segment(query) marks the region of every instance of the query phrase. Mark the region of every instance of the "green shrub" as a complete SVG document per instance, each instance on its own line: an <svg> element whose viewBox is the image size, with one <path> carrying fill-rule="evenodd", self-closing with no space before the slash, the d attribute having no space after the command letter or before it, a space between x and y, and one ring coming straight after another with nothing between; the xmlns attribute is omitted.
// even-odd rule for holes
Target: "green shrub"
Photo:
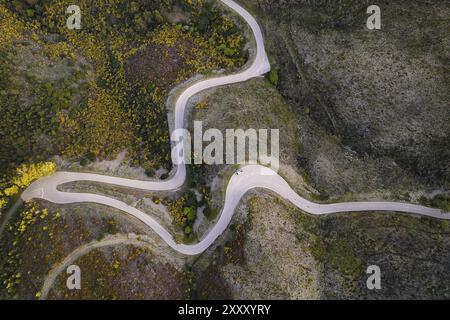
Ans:
<svg viewBox="0 0 450 320"><path fill-rule="evenodd" d="M28 8L25 12L27 16L31 18L34 17L34 10L30 8L29 10Z"/></svg>
<svg viewBox="0 0 450 320"><path fill-rule="evenodd" d="M275 86L279 85L278 84L279 78L278 71L274 69L272 69L269 74L268 78L270 83Z"/></svg>
<svg viewBox="0 0 450 320"><path fill-rule="evenodd" d="M184 231L185 235L189 235L192 234L193 229L192 228L191 226L186 226L184 229Z"/></svg>
<svg viewBox="0 0 450 320"><path fill-rule="evenodd" d="M185 207L183 210L184 213L189 223L190 221L191 223L195 221L197 217L196 209L192 207Z"/></svg>

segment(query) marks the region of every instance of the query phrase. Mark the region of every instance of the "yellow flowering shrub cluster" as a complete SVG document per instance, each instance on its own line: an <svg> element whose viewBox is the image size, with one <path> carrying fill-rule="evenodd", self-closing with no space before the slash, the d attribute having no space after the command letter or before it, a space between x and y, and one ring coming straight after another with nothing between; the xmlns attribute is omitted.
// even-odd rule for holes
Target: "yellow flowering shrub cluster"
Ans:
<svg viewBox="0 0 450 320"><path fill-rule="evenodd" d="M6 206L8 202L5 198L0 198L0 210Z"/></svg>
<svg viewBox="0 0 450 320"><path fill-rule="evenodd" d="M95 157L104 158L115 152L118 145L124 147L132 145L132 140L133 136L129 126L130 121L127 119L128 115L123 112L115 98L104 89L98 88L94 85L95 89L88 97L86 107L77 112L74 117L78 121L71 123L75 126L71 128L73 139L63 152L69 157L81 157L86 154L93 153Z"/></svg>
<svg viewBox="0 0 450 320"><path fill-rule="evenodd" d="M10 44L12 40L20 38L21 34L22 25L6 7L5 4L0 2L0 47L4 47Z"/></svg>
<svg viewBox="0 0 450 320"><path fill-rule="evenodd" d="M53 162L45 162L41 163L28 165L24 164L16 170L16 176L10 182L20 188L24 188L29 186L33 181L45 176L53 174L56 170L56 164Z"/></svg>
<svg viewBox="0 0 450 320"><path fill-rule="evenodd" d="M17 168L14 176L8 180L0 182L0 209L4 208L8 203L8 198L12 197L16 195L22 190L29 186L32 182L40 178L53 174L56 170L56 164L53 162L45 162L41 163L33 164L28 165L24 164Z"/></svg>
<svg viewBox="0 0 450 320"><path fill-rule="evenodd" d="M61 56L66 57L72 60L75 60L76 56L72 47L66 42L60 42L56 43L47 43L43 46L44 48L44 54L48 56L51 60L56 60L61 57Z"/></svg>
<svg viewBox="0 0 450 320"><path fill-rule="evenodd" d="M22 212L20 222L19 220L17 229L19 233L24 233L27 229L30 226L34 224L37 220L38 219L45 219L48 215L48 210L45 208L41 210L35 205L33 204L32 206L28 208L23 211Z"/></svg>
<svg viewBox="0 0 450 320"><path fill-rule="evenodd" d="M195 194L188 192L183 196L175 200L168 203L168 208L173 220L174 225L179 229L183 231L184 241L188 241L192 240L195 236L193 230L193 226L196 220L197 216L197 209L198 205Z"/></svg>
<svg viewBox="0 0 450 320"><path fill-rule="evenodd" d="M186 202L186 197L182 197L170 203L168 207L170 213L171 213L173 220L176 225L180 227L184 226L186 219L184 212L183 214L183 209Z"/></svg>
<svg viewBox="0 0 450 320"><path fill-rule="evenodd" d="M200 101L195 105L195 109L199 110L203 110L208 108L208 100L209 99L205 98L204 99Z"/></svg>

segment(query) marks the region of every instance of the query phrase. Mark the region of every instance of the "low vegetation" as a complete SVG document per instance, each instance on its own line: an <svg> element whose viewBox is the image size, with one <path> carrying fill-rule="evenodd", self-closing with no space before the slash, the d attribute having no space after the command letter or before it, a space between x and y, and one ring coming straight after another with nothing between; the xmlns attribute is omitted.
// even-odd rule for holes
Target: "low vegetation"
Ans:
<svg viewBox="0 0 450 320"><path fill-rule="evenodd" d="M54 221L60 219L61 216L59 212L54 212L50 213L48 209L42 208L36 203L30 203L23 206L20 210L19 218L13 223L9 225L6 236L4 236L0 245L5 258L1 260L0 267L0 278L1 284L0 297L5 298L18 298L22 295L31 297L38 292L38 276L42 276L39 270L46 269L44 265L34 268L30 261L24 262L32 258L36 263L38 254L42 254L45 252L39 248L49 241L54 239L56 231ZM58 258L58 253L54 251L54 256L48 260L54 261ZM34 250L36 250L31 256L27 255ZM28 287L26 295L23 290ZM47 259L42 256L43 260Z"/></svg>
<svg viewBox="0 0 450 320"><path fill-rule="evenodd" d="M198 204L196 196L193 192L187 192L185 195L175 200L168 203L168 207L169 211L172 216L174 224L177 229L182 231L184 238L181 240L184 242L193 242L196 238L193 228L193 226L197 218L197 214Z"/></svg>
<svg viewBox="0 0 450 320"><path fill-rule="evenodd" d="M92 251L81 257L74 262L82 270L90 270L83 274L81 290L66 290L66 273L61 273L49 294L49 299L61 299L68 300L72 299L107 300L128 299L177 300L184 299L188 288L188 278L184 271L159 257L149 249L129 246L114 248L105 248Z"/></svg>
<svg viewBox="0 0 450 320"><path fill-rule="evenodd" d="M431 198L423 197L419 199L422 205L428 206L440 209L446 213L450 213L450 195L448 194L440 194Z"/></svg>
<svg viewBox="0 0 450 320"><path fill-rule="evenodd" d="M55 172L56 168L56 164L52 162L45 162L43 163L32 164L30 165L22 164L9 179L6 178L0 179L0 212L4 211L11 204L11 200L17 197L21 191L27 187L34 181L42 177L50 175Z"/></svg>
<svg viewBox="0 0 450 320"><path fill-rule="evenodd" d="M0 236L0 250L4 258L0 260L0 299L38 299L45 278L51 269L77 248L93 241L99 241L109 235L120 234L144 234L147 230L142 224L130 219L117 210L97 205L68 205L64 206L52 205L47 202L33 201L18 208L18 213L12 217L5 229Z"/></svg>
<svg viewBox="0 0 450 320"><path fill-rule="evenodd" d="M0 145L1 173L7 175L19 164L47 160L55 155L85 164L98 159L113 159L126 148L132 164L144 167L149 175L162 166L170 170L170 147L165 102L168 93L173 86L197 73L208 73L215 69L237 67L244 63L243 47L244 39L233 21L214 3L199 1L125 1L112 0L97 2L83 0L78 3L82 12L82 30L69 30L66 26L66 8L73 2L67 1L28 0L2 1L0 3L0 30L2 47L0 57L0 111L4 116L0 128L4 138ZM29 51L34 53L26 60L22 59ZM179 16L171 16L176 7Z"/></svg>

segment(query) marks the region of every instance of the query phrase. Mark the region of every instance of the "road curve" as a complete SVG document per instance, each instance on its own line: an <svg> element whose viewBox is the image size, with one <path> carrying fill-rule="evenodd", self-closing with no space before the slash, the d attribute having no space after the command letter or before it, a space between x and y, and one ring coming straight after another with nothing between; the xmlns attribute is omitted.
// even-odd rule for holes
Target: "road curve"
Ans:
<svg viewBox="0 0 450 320"><path fill-rule="evenodd" d="M450 220L450 215L435 209L406 203L386 202L356 202L329 204L324 205L311 202L297 195L285 180L270 169L257 165L249 165L242 168L243 172L240 176L233 175L227 187L224 204L220 217L213 229L197 244L189 245L179 244L175 242L171 234L149 215L123 202L104 196L94 194L61 192L57 190L57 186L65 183L77 181L90 181L150 191L168 191L180 188L186 180L186 168L182 160L172 177L165 181L145 181L120 178L95 174L68 172L58 172L51 176L35 181L22 195L23 201L28 201L34 198L40 198L58 204L81 203L81 202L96 203L116 208L137 218L151 228L173 249L185 255L197 255L206 250L225 230L229 224L240 200L250 189L259 188L271 190L303 211L316 215L321 215L342 212L385 211L402 212ZM198 93L210 88L246 81L250 79L267 73L270 69L269 61L265 50L262 32L256 20L243 8L231 0L220 0L225 4L240 15L250 26L254 35L257 50L251 65L239 73L232 75L213 78L195 83L189 87L181 94L176 102L175 111L175 129L184 128L185 112L187 103L190 98ZM176 145L175 155L183 156L183 143Z"/></svg>

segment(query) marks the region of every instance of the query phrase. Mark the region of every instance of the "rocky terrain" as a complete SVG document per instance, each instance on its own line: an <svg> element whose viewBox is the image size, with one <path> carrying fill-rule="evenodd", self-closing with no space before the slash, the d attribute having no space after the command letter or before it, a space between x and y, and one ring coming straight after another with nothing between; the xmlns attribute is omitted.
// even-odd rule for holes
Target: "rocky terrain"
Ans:
<svg viewBox="0 0 450 320"><path fill-rule="evenodd" d="M358 1L242 0L263 26L273 70L268 76L202 93L192 103L192 116L188 121L202 120L205 128L280 129L281 174L300 195L318 202L353 200L395 200L443 207L450 206L449 198L429 199L450 188L449 53L450 4L445 1L391 1L382 4L382 31L368 31L365 27L367 2ZM267 192L255 190L243 199L228 229L211 248L197 258L180 257L160 243L160 239L137 221L109 208L89 204L60 206L41 201L20 208L1 237L0 248L6 258L0 263L1 288L0 298L27 299L40 298L42 286L50 270L81 246L116 235L145 234L154 242L144 247L122 245L91 250L74 260L84 269L83 291L65 291L65 273L58 276L49 294L50 299L331 299L450 299L450 228L448 222L391 213L342 214L325 217L309 216ZM215 49L205 35L194 32L205 20L214 20L207 9L192 12L198 22L190 24L186 7L177 3L169 8L162 5L145 20L146 12L133 11L128 27L130 35L141 34L139 28L148 24L154 44L146 44L122 62L124 80L143 84L153 82L145 95L127 97L143 104L132 111L149 110L144 119L149 127L140 126L144 141L155 145L145 151L160 150L133 162L120 145L105 162L91 152L81 152L75 162L58 156L57 167L76 171L80 170L145 179L150 173L162 178L168 172L160 169L168 160L166 135L165 100L167 91L178 82L192 74L226 66L230 52L215 43ZM225 188L235 166L189 166L189 184L171 198L165 194L152 194L95 184L80 183L62 186L63 190L104 194L124 201L149 213L181 240L196 241L214 224L222 204ZM30 69L27 81L35 81L51 67L65 79L80 68L81 58L43 57L50 54L31 41L17 46L16 71L25 78L24 60L42 61L39 68ZM221 63L212 63L206 68L196 61L191 46L195 43L215 52ZM382 290L371 291L366 288L366 268L378 264L382 274ZM171 207L177 210L182 221L186 208L197 214L188 229L176 225ZM43 87L55 101L81 98ZM97 79L93 75L95 63L86 63L81 81ZM186 190L203 198L192 205L185 195ZM172 27L152 29L160 16ZM194 68L181 73L181 59ZM45 38L43 48L53 48L52 39ZM1 150L8 150L16 141L10 138ZM232 55L237 67L242 63L240 54ZM106 117L92 127L104 128ZM168 63L163 64L156 58L163 55ZM93 105L101 109L107 99ZM174 40L177 45L173 47L163 41ZM144 96L157 100L150 105ZM7 58L2 65L7 73ZM122 119L113 111L116 121ZM165 90L158 95L158 86ZM163 71L165 78L157 77ZM60 79L42 79L55 82Z"/></svg>
<svg viewBox="0 0 450 320"><path fill-rule="evenodd" d="M305 214L265 192L254 192L236 213L230 229L222 240L222 244L214 250L206 253L193 265L195 298L272 299L448 299L450 295L450 283L446 274L449 270L450 236L448 223L424 218L416 218L390 213L367 213L331 216L322 218L312 217ZM366 268L375 264L381 268L381 290L368 290L366 284L368 278Z"/></svg>
<svg viewBox="0 0 450 320"><path fill-rule="evenodd" d="M446 1L435 1L431 4L420 1L391 1L382 5L382 30L369 31L366 27L366 11L368 4L360 1L330 2L316 1L260 1L247 0L243 2L256 12L265 29L269 49L272 54L274 65L279 73L278 89L297 112L306 114L318 125L349 149L355 151L360 158L375 158L383 178L377 185L390 184L390 177L412 174L416 180L437 189L449 187L450 167L450 125L449 59L446 53L450 40L448 32L449 26L450 4ZM315 156L305 156L305 165L311 173L313 183L326 188L324 181L328 179L326 168L338 161L315 151ZM312 150L305 141L306 153ZM329 188L329 192L342 192L334 188Z"/></svg>

